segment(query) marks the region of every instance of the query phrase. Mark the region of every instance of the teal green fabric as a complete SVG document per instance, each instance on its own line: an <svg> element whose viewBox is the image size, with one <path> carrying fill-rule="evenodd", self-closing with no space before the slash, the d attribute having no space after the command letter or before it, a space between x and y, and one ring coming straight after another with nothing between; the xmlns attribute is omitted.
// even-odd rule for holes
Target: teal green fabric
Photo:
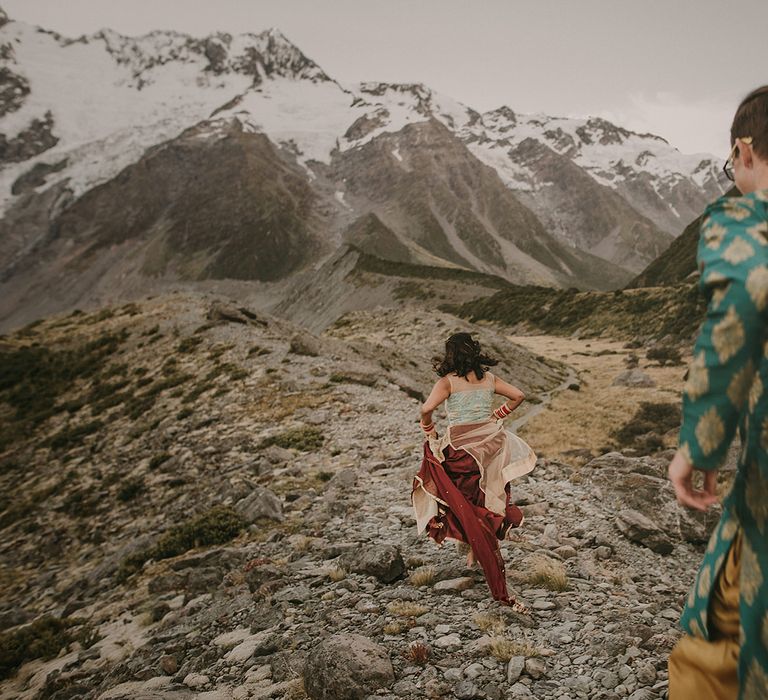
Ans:
<svg viewBox="0 0 768 700"><path fill-rule="evenodd" d="M449 424L475 422L491 418L494 393L494 388L483 389L470 389L451 393L446 402L446 410Z"/></svg>
<svg viewBox="0 0 768 700"><path fill-rule="evenodd" d="M680 433L680 446L697 469L711 470L721 466L738 428L741 448L734 485L724 501L722 518L713 533L682 614L681 625L689 634L709 640L711 632L708 625L709 600L718 574L739 527L744 533L740 583L740 618L742 631L739 662L740 700L768 700L768 547L766 543L768 508L768 322L768 189L736 198L722 197L707 208L701 227L697 259L701 274L700 285L707 302L707 313L697 339L683 395L683 421Z"/></svg>

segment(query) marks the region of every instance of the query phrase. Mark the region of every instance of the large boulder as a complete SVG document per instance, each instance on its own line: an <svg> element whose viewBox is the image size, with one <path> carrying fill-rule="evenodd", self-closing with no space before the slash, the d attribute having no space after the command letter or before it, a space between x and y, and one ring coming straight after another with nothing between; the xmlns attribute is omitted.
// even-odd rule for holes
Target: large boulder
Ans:
<svg viewBox="0 0 768 700"><path fill-rule="evenodd" d="M628 457L616 452L610 452L589 462L582 468L582 472L597 489L597 497L619 510L626 509L639 512L656 524L671 541L684 541L701 544L707 541L711 531L719 519L719 509L715 508L705 513L685 508L677 503L674 490L666 475L669 456L647 457Z"/></svg>
<svg viewBox="0 0 768 700"><path fill-rule="evenodd" d="M394 681L394 670L386 650L365 637L354 634L336 634L320 643L310 651L304 667L303 676L306 693L311 700L361 700L378 689L390 686Z"/></svg>
<svg viewBox="0 0 768 700"><path fill-rule="evenodd" d="M635 368L621 372L614 380L612 384L614 386L641 387L655 387L656 383L648 374L639 369Z"/></svg>
<svg viewBox="0 0 768 700"><path fill-rule="evenodd" d="M370 546L364 546L344 554L339 558L339 564L348 571L373 576L383 583L391 583L405 573L405 566L402 556L398 548L393 545L374 545Z"/></svg>
<svg viewBox="0 0 768 700"><path fill-rule="evenodd" d="M239 501L236 505L237 510L247 522L252 523L261 518L267 518L278 521L282 521L284 517L282 510L282 502L273 492L266 488L261 486L256 486L251 494Z"/></svg>
<svg viewBox="0 0 768 700"><path fill-rule="evenodd" d="M643 545L660 554L668 554L672 552L674 547L671 541L655 523L640 512L632 510L623 510L617 515L616 522L619 529L629 540Z"/></svg>

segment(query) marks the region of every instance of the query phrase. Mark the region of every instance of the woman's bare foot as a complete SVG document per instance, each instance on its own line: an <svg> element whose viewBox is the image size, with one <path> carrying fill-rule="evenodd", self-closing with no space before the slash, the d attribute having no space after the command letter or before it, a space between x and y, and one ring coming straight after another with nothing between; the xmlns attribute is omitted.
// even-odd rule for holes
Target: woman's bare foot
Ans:
<svg viewBox="0 0 768 700"><path fill-rule="evenodd" d="M471 568L475 565L476 561L474 554L474 553L470 547L469 553L468 551L466 562L467 563L467 567Z"/></svg>

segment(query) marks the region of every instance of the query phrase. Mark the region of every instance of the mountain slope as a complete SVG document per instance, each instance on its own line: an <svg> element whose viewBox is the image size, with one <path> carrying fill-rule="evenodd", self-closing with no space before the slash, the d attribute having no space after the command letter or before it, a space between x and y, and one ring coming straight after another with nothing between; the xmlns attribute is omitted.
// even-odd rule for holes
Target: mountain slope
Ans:
<svg viewBox="0 0 768 700"><path fill-rule="evenodd" d="M296 276L320 267L347 243L385 260L469 269L501 276L514 283L606 288L618 287L654 258L668 241L663 217L716 185L710 160L684 156L656 136L635 134L607 122L517 114L506 108L483 114L422 85L374 83L341 86L276 30L235 36L221 33L198 39L166 30L131 39L107 30L74 40L15 21L0 23L0 67L7 87L0 91L0 255L0 316L4 327L76 305L98 304L182 284L254 282L267 307L305 283Z"/></svg>
<svg viewBox="0 0 768 700"><path fill-rule="evenodd" d="M693 273L697 272L696 259L700 227L703 214L691 222L684 230L682 234L644 270L628 284L628 288L647 287L672 285L680 282ZM739 191L733 186L725 195L730 196L740 196Z"/></svg>

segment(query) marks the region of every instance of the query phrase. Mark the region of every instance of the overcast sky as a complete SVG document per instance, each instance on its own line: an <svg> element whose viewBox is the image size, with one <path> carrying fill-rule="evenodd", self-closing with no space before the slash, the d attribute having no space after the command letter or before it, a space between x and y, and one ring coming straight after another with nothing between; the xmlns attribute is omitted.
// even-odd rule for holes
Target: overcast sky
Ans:
<svg viewBox="0 0 768 700"><path fill-rule="evenodd" d="M257 32L275 26L337 81L421 82L482 112L505 104L520 112L543 112L555 116L601 115L629 128L659 134L686 153L707 152L727 156L730 119L743 94L768 80L768 0L314 0L0 0L10 17L76 36L107 27L132 36L156 29L172 29L200 36L216 31Z"/></svg>

